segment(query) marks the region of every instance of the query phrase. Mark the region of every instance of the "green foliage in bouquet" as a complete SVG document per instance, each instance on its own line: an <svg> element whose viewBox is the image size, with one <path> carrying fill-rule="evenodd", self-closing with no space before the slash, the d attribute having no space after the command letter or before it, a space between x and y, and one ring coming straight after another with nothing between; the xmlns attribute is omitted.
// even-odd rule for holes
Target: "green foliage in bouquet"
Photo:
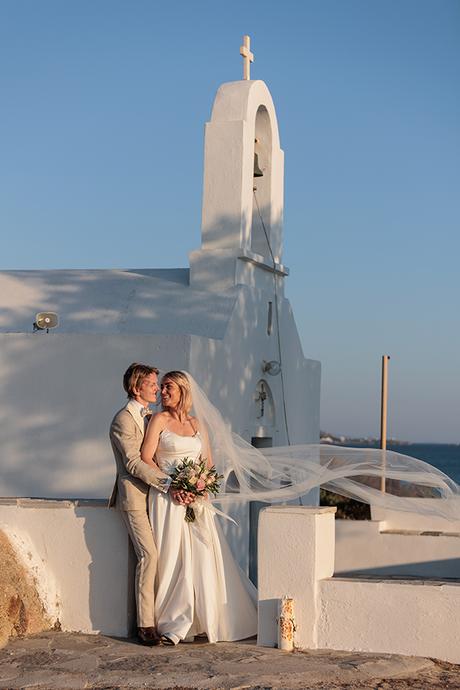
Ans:
<svg viewBox="0 0 460 690"><path fill-rule="evenodd" d="M220 487L220 481L224 476L218 474L215 466L207 467L207 463L206 458L201 458L197 461L185 457L177 467L171 477L171 489L187 491L198 497L202 497L209 493L215 496L218 494ZM185 520L189 522L195 521L195 513L191 505L186 506Z"/></svg>

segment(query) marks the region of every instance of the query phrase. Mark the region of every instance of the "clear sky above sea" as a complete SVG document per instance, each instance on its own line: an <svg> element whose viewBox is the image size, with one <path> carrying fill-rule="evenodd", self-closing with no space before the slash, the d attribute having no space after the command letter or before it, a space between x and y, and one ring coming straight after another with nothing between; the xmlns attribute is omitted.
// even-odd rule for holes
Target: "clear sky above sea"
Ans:
<svg viewBox="0 0 460 690"><path fill-rule="evenodd" d="M0 0L0 269L188 266L188 252L199 246L204 128L219 83L242 78L241 35L250 33L255 58L250 77L265 80L274 98L285 157L285 263L291 270L285 290L292 303L306 357L322 360L322 428L341 435L379 435L380 355L389 353L389 436L416 441L460 442L460 0L271 0L235 1L57 0Z"/></svg>

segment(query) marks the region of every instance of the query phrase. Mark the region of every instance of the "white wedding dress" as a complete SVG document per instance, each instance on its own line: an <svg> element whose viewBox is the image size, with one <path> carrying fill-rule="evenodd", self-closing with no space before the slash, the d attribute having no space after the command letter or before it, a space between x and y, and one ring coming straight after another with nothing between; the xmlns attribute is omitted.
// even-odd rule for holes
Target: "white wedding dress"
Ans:
<svg viewBox="0 0 460 690"><path fill-rule="evenodd" d="M218 522L219 518L213 512L210 505L197 511L197 520L191 523L185 521L185 507L172 502L170 496L151 489L149 499L149 513L158 551L158 570L155 597L156 625L160 634L167 634L176 642L190 636L205 633L210 642L239 640L256 635L257 629L256 590L235 561ZM161 434L155 458L158 465L166 473L172 473L185 457L196 460L201 452L202 445L199 431L193 436L182 436L166 429Z"/></svg>

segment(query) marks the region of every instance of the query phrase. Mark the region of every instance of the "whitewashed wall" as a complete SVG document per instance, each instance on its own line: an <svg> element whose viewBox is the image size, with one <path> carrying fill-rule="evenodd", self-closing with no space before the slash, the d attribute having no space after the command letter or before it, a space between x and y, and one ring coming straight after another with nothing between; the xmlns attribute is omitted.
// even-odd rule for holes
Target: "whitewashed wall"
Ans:
<svg viewBox="0 0 460 690"><path fill-rule="evenodd" d="M75 631L89 633L101 632L109 635L128 636L135 621L132 572L133 564L130 560L129 539L124 525L118 512L107 508L104 503L96 501L42 501L23 499L0 499L0 529L6 533L24 566L36 581L38 591L52 622L56 623L65 631Z"/></svg>
<svg viewBox="0 0 460 690"><path fill-rule="evenodd" d="M295 643L297 647L307 649L325 648L340 650L378 652L434 657L460 664L460 581L409 580L380 577L334 577L334 509L291 507L266 508L261 514L259 533L259 644L274 646L277 640L277 606L281 597L287 595L294 598L296 624Z"/></svg>
<svg viewBox="0 0 460 690"><path fill-rule="evenodd" d="M0 402L0 434L3 471L0 486L0 496L101 497L109 494L113 477L113 460L108 439L108 428L114 414L126 401L121 381L123 372L132 361L143 361L154 364L163 370L183 368L191 370L235 430L249 440L254 436L273 437L273 446L287 443L282 404L281 377L264 375L261 367L264 360L279 359L276 334L267 335L267 316L270 293L242 287L223 340L183 335L130 335L115 333L0 333L0 373L2 384L2 396ZM287 302L282 302L282 341L286 399L291 442L317 442L319 435L319 403L320 363L304 359L296 328ZM257 419L259 408L254 402L257 382L263 378L272 391L274 403L274 420Z"/></svg>
<svg viewBox="0 0 460 690"><path fill-rule="evenodd" d="M122 386L122 375L131 361L145 361L166 369L188 367L189 338L185 336L147 336L143 335L39 333L35 334L0 334L0 374L2 382L2 395L0 399L0 417L1 461L0 496L58 497L104 497L110 494L115 474L113 457L108 437L109 426L115 412L127 402Z"/></svg>
<svg viewBox="0 0 460 690"><path fill-rule="evenodd" d="M460 584L447 581L394 581L388 580L370 581L334 578L320 582L319 590L320 614L318 618L318 648L368 652L375 652L437 658L454 663L460 663L460 648L458 642L460 638Z"/></svg>
<svg viewBox="0 0 460 690"><path fill-rule="evenodd" d="M432 506L434 499L420 498L412 498L414 509L413 513L407 510L400 511L379 506L371 505L371 516L372 520L381 522L381 529L385 531L406 531L427 532L460 533L460 520L455 518L451 519L437 515ZM460 495L455 498L452 497L449 502L451 505L451 516L458 516L460 513Z"/></svg>
<svg viewBox="0 0 460 690"><path fill-rule="evenodd" d="M196 337L192 338L190 361L191 369L213 402L227 419L231 420L233 429L249 441L254 436L272 436L274 446L287 444L287 437L282 402L281 375L271 376L262 371L263 361L280 360L275 326L271 335L267 335L268 303L273 300L273 293L241 287L223 342ZM317 443L319 439L319 403L321 367L319 362L305 359L294 320L287 300L282 300L280 313L282 357L289 430L291 443ZM261 407L254 404L257 383L262 378L273 394L275 409L274 422L267 418L257 419Z"/></svg>
<svg viewBox="0 0 460 690"><path fill-rule="evenodd" d="M402 576L448 578L460 578L460 531L438 532L429 529L427 533L404 530L387 531L385 522L370 521L336 520L335 574L354 573L385 576Z"/></svg>

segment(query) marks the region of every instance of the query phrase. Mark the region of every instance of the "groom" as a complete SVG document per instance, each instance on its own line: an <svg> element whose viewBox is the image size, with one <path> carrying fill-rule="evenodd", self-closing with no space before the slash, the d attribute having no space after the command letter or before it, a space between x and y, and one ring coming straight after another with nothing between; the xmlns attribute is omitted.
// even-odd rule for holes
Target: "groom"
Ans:
<svg viewBox="0 0 460 690"><path fill-rule="evenodd" d="M148 514L148 496L150 487L165 493L169 490L170 477L157 468L148 465L141 460L140 451L150 413L149 404L157 402L158 384L158 369L144 364L132 363L123 376L123 385L129 399L126 405L115 415L110 428L110 438L117 468L117 478L109 503L110 508L116 504L124 520L137 557L135 584L137 615L137 632L139 641L143 644L152 646L159 644L160 638L155 628L154 611L154 584L157 567L157 551ZM171 490L172 499L182 503L182 497Z"/></svg>

